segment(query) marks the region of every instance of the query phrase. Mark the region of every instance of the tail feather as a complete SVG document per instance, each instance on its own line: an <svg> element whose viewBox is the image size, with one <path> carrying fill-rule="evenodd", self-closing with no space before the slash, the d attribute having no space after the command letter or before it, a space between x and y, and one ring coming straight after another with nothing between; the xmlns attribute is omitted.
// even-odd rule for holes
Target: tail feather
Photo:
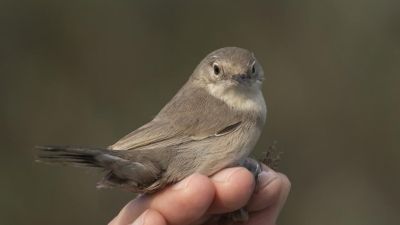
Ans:
<svg viewBox="0 0 400 225"><path fill-rule="evenodd" d="M153 187L163 171L158 163L154 161L146 160L143 158L139 161L135 161L129 153L106 149L98 148L88 148L68 146L38 146L35 148L39 150L37 162L53 163L83 167L94 167L104 169L108 174L99 182L98 186L99 188L108 187L117 187L135 192L149 192L155 190L165 184L161 183L154 188L148 190L147 187Z"/></svg>
<svg viewBox="0 0 400 225"><path fill-rule="evenodd" d="M103 154L109 154L112 152L108 149L94 148L88 148L69 146L37 146L34 148L39 149L39 152L37 162L51 163L64 164L69 164L74 166L97 167L103 167L96 157Z"/></svg>

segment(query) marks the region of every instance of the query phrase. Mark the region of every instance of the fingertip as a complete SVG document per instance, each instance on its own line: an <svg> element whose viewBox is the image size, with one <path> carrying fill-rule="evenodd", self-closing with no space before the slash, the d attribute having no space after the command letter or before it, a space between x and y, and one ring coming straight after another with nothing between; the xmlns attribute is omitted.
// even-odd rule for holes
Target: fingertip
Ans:
<svg viewBox="0 0 400 225"><path fill-rule="evenodd" d="M256 191L253 195L249 201L247 208L251 211L256 211L264 209L268 207L273 206L283 205L288 195L290 190L291 184L289 180L286 175L274 171L270 169L271 170L264 171L260 174L259 179L259 183L257 187L256 186Z"/></svg>
<svg viewBox="0 0 400 225"><path fill-rule="evenodd" d="M279 173L278 173L281 179L281 184L282 186L280 195L279 200L278 199L280 209L279 210L281 209L286 201L291 189L291 183L289 179L285 174Z"/></svg>
<svg viewBox="0 0 400 225"><path fill-rule="evenodd" d="M242 167L231 168L225 169L212 176L211 180L213 181L216 191L214 200L210 208L209 212L214 213L221 213L230 212L238 209L246 205L246 204L254 190L255 181L253 175L246 169Z"/></svg>
<svg viewBox="0 0 400 225"><path fill-rule="evenodd" d="M109 222L109 225L112 225L127 224L131 222L136 218L137 218L145 211L148 206L147 207L148 200L147 196L141 195L139 195L134 199L129 202L122 208L118 214L113 220Z"/></svg>
<svg viewBox="0 0 400 225"><path fill-rule="evenodd" d="M214 197L215 192L214 187L209 178L203 175L197 173L188 177L157 195L150 204L150 207L155 209L161 213L169 224L188 224L200 218L206 211L209 207Z"/></svg>
<svg viewBox="0 0 400 225"><path fill-rule="evenodd" d="M291 183L288 177L287 176L287 175L281 173L277 173L281 176L282 182L282 184L286 192L289 193L291 188Z"/></svg>
<svg viewBox="0 0 400 225"><path fill-rule="evenodd" d="M276 224L277 219L290 191L291 184L287 176L281 173L274 172L275 178L264 187L260 189L260 191L255 193L250 200L247 209L251 212L251 216L248 222L249 225L261 224Z"/></svg>

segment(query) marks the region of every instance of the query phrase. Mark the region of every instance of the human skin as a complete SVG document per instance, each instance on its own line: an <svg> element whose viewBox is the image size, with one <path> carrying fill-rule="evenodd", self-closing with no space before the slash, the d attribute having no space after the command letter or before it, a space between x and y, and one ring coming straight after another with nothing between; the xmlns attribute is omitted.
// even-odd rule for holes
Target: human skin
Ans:
<svg viewBox="0 0 400 225"><path fill-rule="evenodd" d="M159 192L149 195L141 195L127 204L108 225L126 225L130 224L139 225L162 225L217 224L216 221L211 219L217 214L224 214L245 207L249 213L249 220L245 223L241 223L248 225L274 225L290 191L290 182L286 176L271 169L263 165L263 170L258 177L258 182L255 182L254 176L246 169L242 167L227 168L209 177L199 174L194 174L179 182L166 188Z"/></svg>

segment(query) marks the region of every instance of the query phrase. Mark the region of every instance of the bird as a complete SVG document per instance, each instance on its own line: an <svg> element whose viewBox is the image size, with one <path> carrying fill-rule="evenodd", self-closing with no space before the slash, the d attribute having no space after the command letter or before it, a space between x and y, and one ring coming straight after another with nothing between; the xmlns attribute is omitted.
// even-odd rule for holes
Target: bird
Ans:
<svg viewBox="0 0 400 225"><path fill-rule="evenodd" d="M94 167L104 170L106 174L97 184L97 188L118 188L137 193L153 193L162 189L166 186L177 182L194 173L210 176L227 167L244 166L256 173L260 171L260 165L253 161L249 157L262 132L266 119L267 109L262 91L262 85L264 78L264 72L262 67L251 51L237 47L224 47L211 52L199 63L183 86L152 120L123 137L110 146L101 148L93 148L74 146L66 146L46 145L38 146L38 162L67 164L73 166Z"/></svg>

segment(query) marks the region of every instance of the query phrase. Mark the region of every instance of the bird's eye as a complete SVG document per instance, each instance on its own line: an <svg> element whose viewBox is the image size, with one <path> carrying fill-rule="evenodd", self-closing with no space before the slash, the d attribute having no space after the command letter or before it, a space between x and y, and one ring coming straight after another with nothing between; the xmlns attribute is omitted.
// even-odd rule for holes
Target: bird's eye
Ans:
<svg viewBox="0 0 400 225"><path fill-rule="evenodd" d="M218 64L214 63L213 66L213 70L215 75L220 75L221 71L221 69Z"/></svg>
<svg viewBox="0 0 400 225"><path fill-rule="evenodd" d="M256 71L255 65L253 65L252 68L252 73L254 74Z"/></svg>

